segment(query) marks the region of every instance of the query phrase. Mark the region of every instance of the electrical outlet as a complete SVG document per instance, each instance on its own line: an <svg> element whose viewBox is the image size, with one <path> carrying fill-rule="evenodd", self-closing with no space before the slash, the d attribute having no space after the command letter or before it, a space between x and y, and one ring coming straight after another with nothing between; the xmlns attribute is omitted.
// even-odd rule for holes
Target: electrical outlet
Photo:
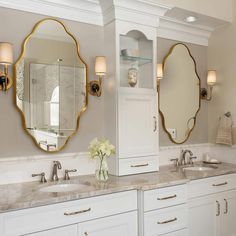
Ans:
<svg viewBox="0 0 236 236"><path fill-rule="evenodd" d="M171 135L172 139L176 139L177 138L177 134L176 129L168 128L167 130Z"/></svg>

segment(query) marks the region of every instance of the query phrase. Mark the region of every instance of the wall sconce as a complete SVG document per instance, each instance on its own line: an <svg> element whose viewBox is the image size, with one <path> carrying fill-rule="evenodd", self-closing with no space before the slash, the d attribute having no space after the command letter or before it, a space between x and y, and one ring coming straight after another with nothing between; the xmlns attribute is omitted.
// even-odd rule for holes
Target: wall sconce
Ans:
<svg viewBox="0 0 236 236"><path fill-rule="evenodd" d="M9 65L13 64L13 45L10 43L4 42L0 42L0 64L4 66L4 71L0 71L0 90L6 91L12 87L13 82L8 73L8 69Z"/></svg>
<svg viewBox="0 0 236 236"><path fill-rule="evenodd" d="M102 79L106 74L106 57L102 56L97 56L95 60L95 73L98 77L98 80L91 81L89 84L89 93L94 96L100 97L101 95L101 89Z"/></svg>
<svg viewBox="0 0 236 236"><path fill-rule="evenodd" d="M216 71L214 70L210 70L208 71L207 82L208 87L207 89L205 88L201 88L201 99L209 101L212 99L212 93L213 87L216 83Z"/></svg>
<svg viewBox="0 0 236 236"><path fill-rule="evenodd" d="M159 90L160 82L161 78L162 80L164 76L163 73L163 65L161 64L157 64L157 93Z"/></svg>

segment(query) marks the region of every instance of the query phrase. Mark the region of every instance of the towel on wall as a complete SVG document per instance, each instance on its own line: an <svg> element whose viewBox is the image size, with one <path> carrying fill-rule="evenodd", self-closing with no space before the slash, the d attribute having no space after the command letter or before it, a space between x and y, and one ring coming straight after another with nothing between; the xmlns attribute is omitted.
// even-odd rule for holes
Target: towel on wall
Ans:
<svg viewBox="0 0 236 236"><path fill-rule="evenodd" d="M217 134L216 141L217 144L222 144L232 146L233 143L232 138L232 121L231 117L228 117L224 115L220 118Z"/></svg>

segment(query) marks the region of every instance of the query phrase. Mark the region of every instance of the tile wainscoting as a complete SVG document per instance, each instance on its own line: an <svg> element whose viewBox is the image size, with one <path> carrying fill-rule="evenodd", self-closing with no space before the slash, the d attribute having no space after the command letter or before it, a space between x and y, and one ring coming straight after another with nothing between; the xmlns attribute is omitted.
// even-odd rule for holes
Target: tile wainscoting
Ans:
<svg viewBox="0 0 236 236"><path fill-rule="evenodd" d="M57 160L61 162L62 166L62 170L59 170L59 177L62 178L64 174L64 169L69 169L76 168L77 172L73 175L81 175L94 174L95 168L95 162L89 159L89 154L86 152L80 153L70 153L58 154L35 156L20 157L16 157L0 158L0 185L5 184L25 182L29 182L33 180L31 176L32 173L36 173L45 172L48 179L50 179L51 175L52 167L52 161ZM160 147L160 156L159 160L160 166L171 164L170 159L173 158L179 157L182 149L188 149L192 150L193 154L198 157L198 161L201 161L204 153L210 153L211 156L220 160L224 162L236 164L236 146L231 147L227 147L219 145L204 143L205 144L184 145L170 146Z"/></svg>

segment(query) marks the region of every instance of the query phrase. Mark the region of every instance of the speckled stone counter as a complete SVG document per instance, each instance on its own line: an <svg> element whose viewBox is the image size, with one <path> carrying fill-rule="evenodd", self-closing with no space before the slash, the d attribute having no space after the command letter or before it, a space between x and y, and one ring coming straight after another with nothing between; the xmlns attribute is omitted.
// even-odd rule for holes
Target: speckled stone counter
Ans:
<svg viewBox="0 0 236 236"><path fill-rule="evenodd" d="M67 201L113 193L123 191L139 189L143 190L147 190L183 184L196 179L205 178L227 174L236 173L236 165L222 163L224 164L217 165L218 168L208 171L185 171L181 168L176 168L173 166L167 166L161 167L159 172L157 172L121 177L110 176L109 180L105 183L98 183L95 179L93 175L75 177L68 181L48 182L50 183L42 184L38 182L33 182L17 184L0 185L0 213L22 209ZM47 186L58 184L61 184L66 183L84 184L85 187L76 191L59 193L49 193L41 192L40 188Z"/></svg>

